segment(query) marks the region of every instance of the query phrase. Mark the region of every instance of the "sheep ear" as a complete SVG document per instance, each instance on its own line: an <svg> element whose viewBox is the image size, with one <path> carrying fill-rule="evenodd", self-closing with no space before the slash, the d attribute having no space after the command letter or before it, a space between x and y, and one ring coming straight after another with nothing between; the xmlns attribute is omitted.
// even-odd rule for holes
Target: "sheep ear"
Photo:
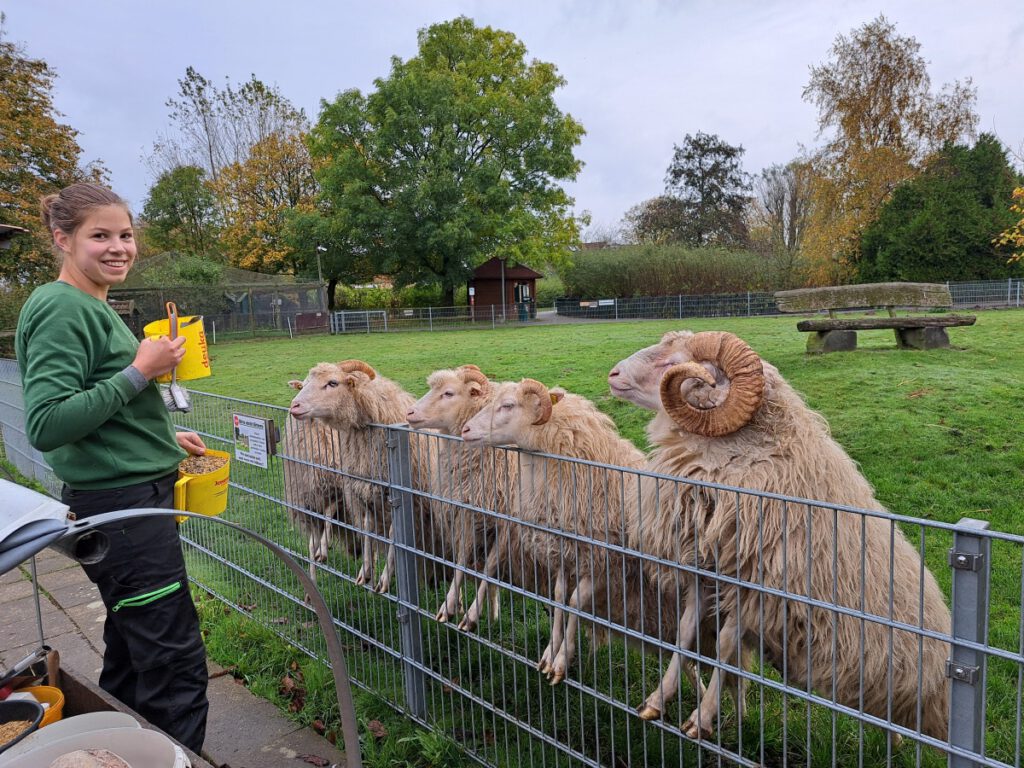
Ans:
<svg viewBox="0 0 1024 768"><path fill-rule="evenodd" d="M549 393L552 405L554 405L561 401L564 397L564 393L559 391L554 391Z"/></svg>
<svg viewBox="0 0 1024 768"><path fill-rule="evenodd" d="M292 388L297 390L301 390L303 382L299 380L288 380L288 386Z"/></svg>

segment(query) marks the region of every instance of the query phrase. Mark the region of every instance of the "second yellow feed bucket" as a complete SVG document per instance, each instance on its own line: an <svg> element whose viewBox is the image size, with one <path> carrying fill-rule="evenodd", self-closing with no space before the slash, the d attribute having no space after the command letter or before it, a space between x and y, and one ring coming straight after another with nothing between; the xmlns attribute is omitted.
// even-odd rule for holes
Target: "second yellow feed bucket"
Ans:
<svg viewBox="0 0 1024 768"><path fill-rule="evenodd" d="M184 357L177 367L176 376L178 380L192 380L210 376L211 370L208 347L205 334L202 315L178 317L177 334L186 338ZM162 319L151 322L143 327L145 337L171 336L170 319ZM168 373L155 379L161 383L170 383L172 374Z"/></svg>
<svg viewBox="0 0 1024 768"><path fill-rule="evenodd" d="M225 511L228 499L230 460L230 453L208 448L202 457L191 457L185 462L207 459L223 459L223 465L210 471L196 472L187 471L179 465L179 477L174 486L174 508L181 511L187 511L210 516L217 516ZM188 518L178 517L180 523Z"/></svg>

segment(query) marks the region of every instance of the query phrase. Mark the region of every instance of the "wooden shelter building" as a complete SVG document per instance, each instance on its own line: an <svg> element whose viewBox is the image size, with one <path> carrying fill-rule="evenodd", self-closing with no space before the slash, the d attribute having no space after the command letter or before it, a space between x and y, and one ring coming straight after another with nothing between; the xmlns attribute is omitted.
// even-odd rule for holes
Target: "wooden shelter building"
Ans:
<svg viewBox="0 0 1024 768"><path fill-rule="evenodd" d="M536 281L544 275L520 264L507 264L505 260L494 257L477 267L468 283L470 302L480 311L493 304L499 313L504 306L507 315L527 313L529 317L536 317ZM501 292L504 285L504 298Z"/></svg>

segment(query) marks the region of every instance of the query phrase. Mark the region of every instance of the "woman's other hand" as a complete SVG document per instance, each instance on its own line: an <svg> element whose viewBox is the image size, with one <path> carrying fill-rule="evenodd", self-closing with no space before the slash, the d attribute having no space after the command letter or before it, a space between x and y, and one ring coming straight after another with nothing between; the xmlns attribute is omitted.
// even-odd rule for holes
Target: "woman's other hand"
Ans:
<svg viewBox="0 0 1024 768"><path fill-rule="evenodd" d="M151 337L143 339L140 343L133 365L148 381L168 373L180 363L185 354L184 344L186 340L184 336L180 336L172 341L166 337Z"/></svg>
<svg viewBox="0 0 1024 768"><path fill-rule="evenodd" d="M176 439L180 447L191 455L202 455L206 452L206 447L199 435L193 432L176 432Z"/></svg>

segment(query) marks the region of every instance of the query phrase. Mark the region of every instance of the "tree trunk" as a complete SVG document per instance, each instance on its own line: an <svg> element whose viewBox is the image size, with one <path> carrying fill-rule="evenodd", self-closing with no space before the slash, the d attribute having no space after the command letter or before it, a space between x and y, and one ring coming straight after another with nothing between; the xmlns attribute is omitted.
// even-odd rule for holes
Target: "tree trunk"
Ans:
<svg viewBox="0 0 1024 768"><path fill-rule="evenodd" d="M328 311L334 311L335 307L336 299L335 295L338 282L338 277L329 277L327 284L327 305Z"/></svg>
<svg viewBox="0 0 1024 768"><path fill-rule="evenodd" d="M455 287L451 285L445 285L442 300L442 306L447 307L451 307L455 305Z"/></svg>

